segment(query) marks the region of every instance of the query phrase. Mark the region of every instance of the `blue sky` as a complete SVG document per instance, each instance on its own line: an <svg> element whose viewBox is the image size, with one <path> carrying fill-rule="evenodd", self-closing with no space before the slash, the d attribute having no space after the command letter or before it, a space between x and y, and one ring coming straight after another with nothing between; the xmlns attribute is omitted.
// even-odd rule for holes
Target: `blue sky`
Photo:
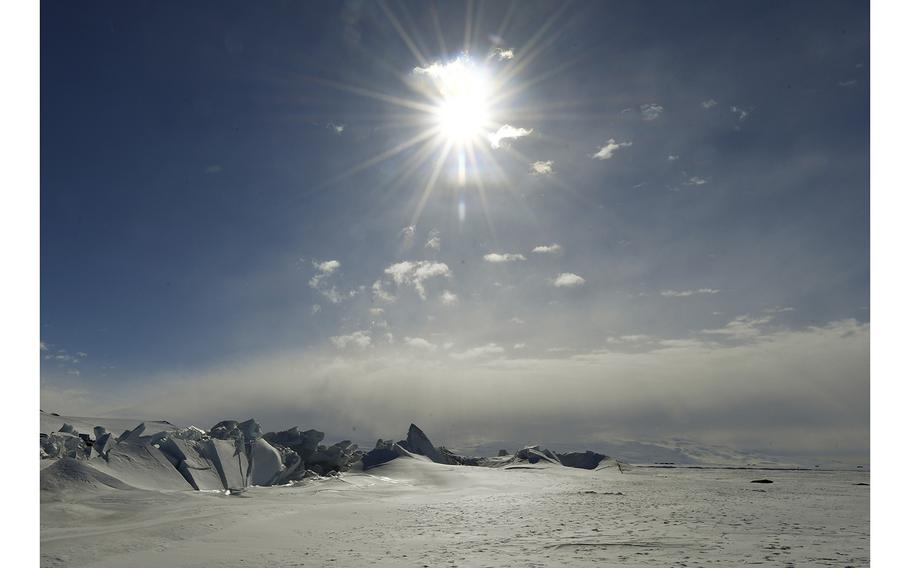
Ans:
<svg viewBox="0 0 910 568"><path fill-rule="evenodd" d="M678 436L787 453L862 454L868 451L869 165L869 24L867 3L806 2L476 3L360 3L43 3L41 26L41 273L42 407L64 413L152 412L182 423L254 415L273 428L302 424L343 436L354 426L369 439L419 418L456 443L536 439L567 440ZM430 185L445 133L414 145L360 169L365 162L437 127L430 111L440 96L431 68L446 69L455 60L496 78L490 131L509 125L513 134L493 145L485 133L472 142L479 157L460 183L457 156L447 155Z"/></svg>

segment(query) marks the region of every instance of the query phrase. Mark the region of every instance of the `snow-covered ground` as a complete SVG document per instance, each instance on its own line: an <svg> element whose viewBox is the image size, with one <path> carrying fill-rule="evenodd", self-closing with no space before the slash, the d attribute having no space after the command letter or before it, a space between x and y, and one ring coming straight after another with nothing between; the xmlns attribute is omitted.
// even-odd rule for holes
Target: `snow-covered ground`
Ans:
<svg viewBox="0 0 910 568"><path fill-rule="evenodd" d="M360 566L728 566L736 564L780 566L865 566L869 564L869 488L869 474L863 471L773 471L633 468L623 474L613 467L590 471L549 464L510 469L441 465L419 457L402 457L365 472L351 470L338 478L309 479L295 486L255 487L232 497L219 492L117 489L88 476L70 475L62 485L42 489L41 520L41 566L141 567ZM772 484L749 483L767 477Z"/></svg>

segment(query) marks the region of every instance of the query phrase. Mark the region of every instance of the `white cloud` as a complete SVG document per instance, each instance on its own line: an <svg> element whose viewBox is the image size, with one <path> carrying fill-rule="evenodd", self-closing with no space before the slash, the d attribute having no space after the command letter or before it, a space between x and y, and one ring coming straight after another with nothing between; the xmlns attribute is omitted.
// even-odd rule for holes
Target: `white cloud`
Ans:
<svg viewBox="0 0 910 568"><path fill-rule="evenodd" d="M719 103L714 99L712 98L701 102L701 107L706 110L711 108L717 105Z"/></svg>
<svg viewBox="0 0 910 568"><path fill-rule="evenodd" d="M539 245L532 249L532 253L545 254L557 254L561 253L563 249L562 246L556 243L546 245Z"/></svg>
<svg viewBox="0 0 910 568"><path fill-rule="evenodd" d="M320 293L333 304L337 304L343 301L345 296L337 290L336 286L332 286L331 288L325 289L320 290Z"/></svg>
<svg viewBox="0 0 910 568"><path fill-rule="evenodd" d="M489 134L488 137L492 148L497 150L501 145L501 141L505 139L516 139L530 135L533 131L533 129L527 129L504 124L495 133Z"/></svg>
<svg viewBox="0 0 910 568"><path fill-rule="evenodd" d="M441 242L440 231L434 229L429 232L428 239L425 245L425 248L433 250L440 250L441 246Z"/></svg>
<svg viewBox="0 0 910 568"><path fill-rule="evenodd" d="M675 161L679 159L679 157L680 156L671 154L669 155L668 156L668 161Z"/></svg>
<svg viewBox="0 0 910 568"><path fill-rule="evenodd" d="M841 80L843 81L838 81L838 86L843 87L849 87L854 85L858 82L855 80Z"/></svg>
<svg viewBox="0 0 910 568"><path fill-rule="evenodd" d="M536 161L531 164L531 171L533 175L549 175L553 173L553 168L554 160L548 160L546 161Z"/></svg>
<svg viewBox="0 0 910 568"><path fill-rule="evenodd" d="M523 319L516 317L514 317L509 320L512 324L519 325L523 325L526 323Z"/></svg>
<svg viewBox="0 0 910 568"><path fill-rule="evenodd" d="M514 57L514 52L512 48L505 49L503 48L497 47L493 50L495 56L500 60L512 60Z"/></svg>
<svg viewBox="0 0 910 568"><path fill-rule="evenodd" d="M684 290L680 291L674 290L664 290L660 292L660 295L666 297L689 297L695 295L700 295L704 294L711 295L719 293L720 290L708 288L702 288L695 290Z"/></svg>
<svg viewBox="0 0 910 568"><path fill-rule="evenodd" d="M631 146L632 142L615 142L617 140L610 138L604 146L600 147L596 153L591 156L593 159L607 160L612 158L616 150L622 148Z"/></svg>
<svg viewBox="0 0 910 568"><path fill-rule="evenodd" d="M646 121L651 121L655 120L660 117L664 109L661 105L655 104L642 104L640 108L642 119Z"/></svg>
<svg viewBox="0 0 910 568"><path fill-rule="evenodd" d="M513 344L513 349L516 350L521 350L526 348L527 347L526 343L522 342L521 342Z"/></svg>
<svg viewBox="0 0 910 568"><path fill-rule="evenodd" d="M441 277L451 277L451 272L449 268L445 263L426 261L404 261L392 265L385 269L385 274L390 275L396 284L400 286L412 286L418 293L422 299L426 299L426 291L423 283L430 278ZM374 296L376 292L376 286L374 283Z"/></svg>
<svg viewBox="0 0 910 568"><path fill-rule="evenodd" d="M698 176L692 176L683 184L689 186L700 186L708 183L706 179Z"/></svg>
<svg viewBox="0 0 910 568"><path fill-rule="evenodd" d="M730 107L730 111L735 114L738 115L738 119L741 121L748 117L749 112L742 108L734 105Z"/></svg>
<svg viewBox="0 0 910 568"><path fill-rule="evenodd" d="M346 126L346 125L342 124L328 123L328 127L333 130L336 134L340 134L345 130Z"/></svg>
<svg viewBox="0 0 910 568"><path fill-rule="evenodd" d="M372 286L372 291L374 299L384 302L389 303L394 302L397 298L394 296L385 289L383 284L381 280L376 280Z"/></svg>
<svg viewBox="0 0 910 568"><path fill-rule="evenodd" d="M416 234L416 226L412 225L405 227L400 231L399 236L402 240L402 244L405 248L409 248L413 245Z"/></svg>
<svg viewBox="0 0 910 568"><path fill-rule="evenodd" d="M752 317L746 315L742 315L729 322L723 328L701 330L705 334L726 336L732 339L752 339L762 334L761 327L773 320L773 316Z"/></svg>
<svg viewBox="0 0 910 568"><path fill-rule="evenodd" d="M448 290L444 290L440 296L440 301L445 305L453 305L458 303L458 296L454 293Z"/></svg>
<svg viewBox="0 0 910 568"><path fill-rule="evenodd" d="M338 260L328 260L323 262L314 261L312 265L316 268L317 272L309 281L309 286L313 289L318 291L332 303L335 304L340 303L344 297L334 286L329 287L325 281L340 268L341 264Z"/></svg>
<svg viewBox="0 0 910 568"><path fill-rule="evenodd" d="M792 312L796 309L792 307L786 307L774 306L776 307L767 308L762 311L765 313L779 313Z"/></svg>
<svg viewBox="0 0 910 568"><path fill-rule="evenodd" d="M46 351L48 350L48 346L42 341L40 343L40 351Z"/></svg>
<svg viewBox="0 0 910 568"><path fill-rule="evenodd" d="M385 311L383 308L375 307L374 308L370 308L369 312L371 316L378 317L384 315Z"/></svg>
<svg viewBox="0 0 910 568"><path fill-rule="evenodd" d="M435 351L437 348L437 346L422 338L418 337L404 337L404 343L409 346L415 348L428 351Z"/></svg>
<svg viewBox="0 0 910 568"><path fill-rule="evenodd" d="M451 353L451 357L462 360L477 359L479 358L494 356L503 354L506 350L504 348L495 343L488 343L486 345L475 347L459 353Z"/></svg>
<svg viewBox="0 0 910 568"><path fill-rule="evenodd" d="M628 334L630 335L613 336L607 337L607 343L614 344L621 344L649 342L653 339L651 336L643 334Z"/></svg>
<svg viewBox="0 0 910 568"><path fill-rule="evenodd" d="M494 263L503 263L527 260L522 254L514 253L490 253L483 256L485 262Z"/></svg>
<svg viewBox="0 0 910 568"><path fill-rule="evenodd" d="M316 314L320 312L322 308L321 305L317 304L313 304L311 307L311 312L312 314Z"/></svg>
<svg viewBox="0 0 910 568"><path fill-rule="evenodd" d="M356 331L348 335L334 336L330 338L331 341L336 348L343 349L349 345L357 347L362 349L371 346L372 341L368 331L364 330Z"/></svg>
<svg viewBox="0 0 910 568"><path fill-rule="evenodd" d="M319 272L319 273L328 275L334 273L341 265L340 261L334 260L330 260L321 262L314 261L314 266Z"/></svg>
<svg viewBox="0 0 910 568"><path fill-rule="evenodd" d="M581 286L585 284L586 280L577 274L571 273L560 273L553 282L554 287L565 287L572 288Z"/></svg>

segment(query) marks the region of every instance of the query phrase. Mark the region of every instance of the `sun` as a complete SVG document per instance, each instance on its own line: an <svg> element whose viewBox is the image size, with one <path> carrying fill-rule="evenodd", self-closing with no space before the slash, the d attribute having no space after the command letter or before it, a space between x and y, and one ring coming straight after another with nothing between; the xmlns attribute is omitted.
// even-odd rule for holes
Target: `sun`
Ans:
<svg viewBox="0 0 910 568"><path fill-rule="evenodd" d="M438 135L446 142L454 146L466 147L480 142L488 137L492 125L491 120L490 101L494 94L493 82L488 71L481 65L466 57L462 57L445 64L435 64L419 71L431 79L435 89L431 100L434 104L433 117Z"/></svg>
<svg viewBox="0 0 910 568"><path fill-rule="evenodd" d="M476 142L487 136L490 123L489 101L491 94L491 82L483 69L461 60L457 60L445 67L445 86L440 88L441 99L438 103L436 113L437 126L442 137L456 145L464 145Z"/></svg>

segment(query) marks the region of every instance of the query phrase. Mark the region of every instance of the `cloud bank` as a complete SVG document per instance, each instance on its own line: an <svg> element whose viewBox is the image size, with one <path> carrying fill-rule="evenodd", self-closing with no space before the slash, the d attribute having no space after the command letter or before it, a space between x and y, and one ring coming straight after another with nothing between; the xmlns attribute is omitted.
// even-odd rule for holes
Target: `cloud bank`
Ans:
<svg viewBox="0 0 910 568"><path fill-rule="evenodd" d="M285 352L226 364L197 372L159 375L139 383L128 398L115 398L43 384L41 407L50 412L62 409L75 414L149 417L208 427L219 419L257 417L268 430L296 425L324 429L331 440L350 438L367 441L398 435L413 420L445 442L466 447L494 441L572 442L595 447L598 440L688 437L703 441L801 455L864 452L868 445L869 393L866 380L869 362L869 325L843 319L820 327L764 333L748 342L725 345L694 340L652 343L646 351L628 352L603 349L554 358L537 358L529 348L510 354L499 343L488 343L447 354L425 339L411 336L403 346L371 345L363 331L336 338L347 355L341 359L336 351ZM618 341L645 341L646 336L626 336ZM413 350L423 351L427 357L414 359Z"/></svg>

